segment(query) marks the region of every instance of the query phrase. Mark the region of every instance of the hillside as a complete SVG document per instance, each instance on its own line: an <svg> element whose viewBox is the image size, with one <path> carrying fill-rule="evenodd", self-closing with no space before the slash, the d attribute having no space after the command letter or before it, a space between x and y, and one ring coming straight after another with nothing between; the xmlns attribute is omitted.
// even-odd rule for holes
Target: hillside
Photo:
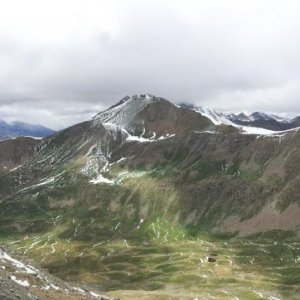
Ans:
<svg viewBox="0 0 300 300"><path fill-rule="evenodd" d="M22 299L26 300L39 299L61 299L61 297L72 300L93 300L91 299L114 300L103 295L98 294L93 290L88 289L86 286L73 286L51 275L45 270L43 270L30 261L19 254L14 253L13 255L7 252L8 249L0 248L0 298L4 300Z"/></svg>
<svg viewBox="0 0 300 300"><path fill-rule="evenodd" d="M123 99L116 105L97 115L91 120L73 126L41 140L17 139L9 144L5 141L0 143L0 153L16 153L0 157L0 163L3 168L0 174L0 232L1 240L12 243L13 247L22 251L58 277L72 281L98 285L123 299L138 299L142 295L141 290L152 291L145 299L154 299L160 295L161 299L178 299L171 287L177 288L190 300L199 295L210 299L210 293L221 299L259 299L259 293L265 299L284 299L281 295L292 298L295 292L290 287L299 291L299 276L294 276L299 270L299 266L293 264L299 252L298 238L300 221L299 191L300 133L296 130L267 135L243 134L233 126L224 124L218 125L194 109L175 105L165 99L148 95L139 95ZM286 256L280 260L272 261L279 255L275 246L279 240ZM254 276L246 275L250 259L255 259ZM270 268L277 270L270 278L265 270ZM249 289L247 280L252 282L253 289ZM202 291L196 289L200 285L206 286ZM210 263L217 260L214 268ZM228 241L228 236L237 238ZM260 236L253 240L253 234ZM124 290L136 290L129 293Z"/></svg>

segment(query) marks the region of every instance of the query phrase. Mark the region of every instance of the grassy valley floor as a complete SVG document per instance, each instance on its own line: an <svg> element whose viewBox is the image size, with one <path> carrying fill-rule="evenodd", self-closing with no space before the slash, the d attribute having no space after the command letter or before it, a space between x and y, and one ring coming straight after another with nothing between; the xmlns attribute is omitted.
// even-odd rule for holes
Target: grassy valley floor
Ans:
<svg viewBox="0 0 300 300"><path fill-rule="evenodd" d="M169 233L165 235L165 240L146 242L129 241L124 239L118 239L95 243L58 238L58 231L42 235L28 236L24 239L6 241L11 247L24 253L38 262L45 268L55 275L67 281L76 282L83 282L92 286L99 286L106 294L123 299L159 299L163 300L172 299L266 299L270 300L285 299L300 299L300 242L293 238L276 234L252 237L248 239L237 239L219 238L205 235L189 238L183 236L168 240Z"/></svg>

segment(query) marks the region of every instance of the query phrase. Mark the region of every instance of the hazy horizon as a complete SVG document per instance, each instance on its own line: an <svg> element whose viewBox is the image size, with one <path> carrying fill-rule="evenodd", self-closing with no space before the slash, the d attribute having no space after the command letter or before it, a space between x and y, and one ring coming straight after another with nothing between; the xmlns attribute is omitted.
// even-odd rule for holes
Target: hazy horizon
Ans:
<svg viewBox="0 0 300 300"><path fill-rule="evenodd" d="M226 112L261 111L282 115L300 115L300 55L300 43L298 38L300 31L300 20L298 16L300 1L284 1L259 0L249 1L193 0L139 1L135 0L121 1L81 0L25 1L12 0L2 4L0 15L0 118L9 121L16 120L44 125L54 129L59 129L89 119L127 95L148 93L163 97L175 103L187 102Z"/></svg>

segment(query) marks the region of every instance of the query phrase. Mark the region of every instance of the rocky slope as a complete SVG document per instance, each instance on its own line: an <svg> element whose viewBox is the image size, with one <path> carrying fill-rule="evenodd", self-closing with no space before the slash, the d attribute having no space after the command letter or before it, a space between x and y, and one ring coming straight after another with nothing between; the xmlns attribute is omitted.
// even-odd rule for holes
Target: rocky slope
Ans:
<svg viewBox="0 0 300 300"><path fill-rule="evenodd" d="M181 135L193 130L201 130L204 128L208 129L214 127L211 121L187 108L176 106L165 99L146 94L147 95L138 95L131 97L126 97L117 104L105 111L100 113L94 117L94 124L112 124L127 131L130 135L137 136L144 138L158 138L162 136L173 134Z"/></svg>
<svg viewBox="0 0 300 300"><path fill-rule="evenodd" d="M1 163L4 171L0 177L1 191L1 211L11 213L11 207L19 203L24 210L22 214L33 209L41 210L51 208L50 201L59 202L61 196L52 195L52 190L66 198L65 190L78 183L73 190L72 200L75 206L81 201L82 188L88 188L93 197L92 190L123 189L119 182L123 182L126 173L139 172L142 178L151 178L158 180L157 189L162 185L174 190L176 198L172 204L177 211L174 215L177 221L190 226L238 230L237 222L232 228L221 226L226 219L234 216L241 222L256 215L268 205L276 208L273 212L275 217L291 205L296 205L294 212L298 209L298 187L299 173L296 167L299 157L300 136L297 130L276 135L242 135L230 125L216 125L195 110L176 106L164 99L146 95L123 99L121 103L97 115L92 120L73 126L39 142L24 138L0 143L0 150L3 154ZM278 229L277 223L272 221L270 226L265 224L267 229ZM296 230L299 223L293 223L285 229ZM40 190L38 198L34 202L31 196ZM134 219L143 213L135 211ZM141 196L135 195L137 202ZM263 226L257 230L265 230ZM43 193L43 200L39 200ZM153 216L157 213L154 209Z"/></svg>
<svg viewBox="0 0 300 300"><path fill-rule="evenodd" d="M72 300L97 299L108 300L112 299L98 293L83 286L74 286L50 275L47 271L35 266L33 262L29 262L27 258L15 253L13 258L5 247L0 247L0 299L6 300L25 299L23 300L54 299L68 299Z"/></svg>
<svg viewBox="0 0 300 300"><path fill-rule="evenodd" d="M107 290L120 289L155 289L161 287L160 280L147 282L147 278L167 278L178 269L167 266L165 277L156 269L160 256L164 261L166 253L182 251L172 244L187 240L193 242L193 252L182 255L189 261L200 246L197 242L203 232L229 233L240 236L284 230L287 235L299 233L300 217L299 194L300 132L296 130L265 135L244 134L230 124L216 124L195 109L179 107L164 99L148 95L140 95L123 99L120 103L97 115L91 120L68 128L38 142L26 140L29 144L18 158L9 157L2 162L14 160L0 175L0 237L33 258L60 278L104 286ZM147 256L153 244L157 245L166 244L165 248L153 249L158 257L154 264ZM17 149L17 142L8 146ZM9 147L1 142L0 149ZM179 268L185 262L178 260ZM265 295L273 296L267 290Z"/></svg>
<svg viewBox="0 0 300 300"><path fill-rule="evenodd" d="M24 137L19 137L19 138L0 141L0 172L13 170L13 169L25 164L30 160L31 160L35 152L35 148L39 142L35 139Z"/></svg>

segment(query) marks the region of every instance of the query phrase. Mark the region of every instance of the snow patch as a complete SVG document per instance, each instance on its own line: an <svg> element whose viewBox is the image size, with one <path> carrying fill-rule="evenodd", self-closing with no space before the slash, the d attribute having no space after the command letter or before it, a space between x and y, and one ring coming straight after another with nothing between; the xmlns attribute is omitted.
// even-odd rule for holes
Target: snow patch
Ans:
<svg viewBox="0 0 300 300"><path fill-rule="evenodd" d="M151 142L155 141L149 138L145 138L131 135L129 135L126 139L126 141L132 142L130 141L136 141L141 143L146 142Z"/></svg>
<svg viewBox="0 0 300 300"><path fill-rule="evenodd" d="M85 293L85 291L81 288L77 287L73 287L74 290L78 292L86 294Z"/></svg>
<svg viewBox="0 0 300 300"><path fill-rule="evenodd" d="M100 298L101 296L98 294L94 292L90 291L90 295L96 298Z"/></svg>
<svg viewBox="0 0 300 300"><path fill-rule="evenodd" d="M128 172L130 171L125 171L120 173L116 176L115 181L117 184L121 184L124 180L131 178L137 178L142 177L150 173L147 171L136 171Z"/></svg>
<svg viewBox="0 0 300 300"><path fill-rule="evenodd" d="M298 132L300 128L300 127L295 128L287 130L281 131L273 131L261 128L251 127L245 126L241 126L244 131L243 134L252 134L269 136L274 137L282 137L287 134L291 132Z"/></svg>
<svg viewBox="0 0 300 300"><path fill-rule="evenodd" d="M244 134L248 134L263 135L272 135L278 133L277 131L274 131L262 128L246 126L239 126L235 125L235 127L239 128L243 131L240 133Z"/></svg>
<svg viewBox="0 0 300 300"><path fill-rule="evenodd" d="M28 189L34 188L45 185L53 183L61 176L66 172L64 171L56 175L49 178L46 178L42 179L40 183L32 185L23 189L19 190L18 192L24 191Z"/></svg>
<svg viewBox="0 0 300 300"><path fill-rule="evenodd" d="M30 285L28 281L26 280L20 280L18 279L14 276L10 276L11 279L18 284L25 287L29 287Z"/></svg>
<svg viewBox="0 0 300 300"><path fill-rule="evenodd" d="M119 163L127 159L127 157L123 157L119 159L116 163Z"/></svg>
<svg viewBox="0 0 300 300"><path fill-rule="evenodd" d="M24 273L26 273L32 275L36 275L38 272L38 270L31 266L27 266L23 263L15 259L10 256L5 252L0 251L0 259L3 260L11 262L18 270Z"/></svg>
<svg viewBox="0 0 300 300"><path fill-rule="evenodd" d="M89 181L90 182L94 184L98 184L102 183L109 184L114 184L114 181L104 177L103 176L102 174L99 174L96 178Z"/></svg>
<svg viewBox="0 0 300 300"><path fill-rule="evenodd" d="M193 110L199 113L203 116L207 117L214 125L220 125L224 124L234 126L236 126L236 124L235 124L229 120L227 118L224 114L216 112L215 110L211 110L204 107L196 107L191 110Z"/></svg>
<svg viewBox="0 0 300 300"><path fill-rule="evenodd" d="M162 140L171 138L177 135L173 134L166 134L165 136L161 136L157 139L160 140Z"/></svg>
<svg viewBox="0 0 300 300"><path fill-rule="evenodd" d="M22 167L22 165L20 165L10 170L9 172L12 172Z"/></svg>

